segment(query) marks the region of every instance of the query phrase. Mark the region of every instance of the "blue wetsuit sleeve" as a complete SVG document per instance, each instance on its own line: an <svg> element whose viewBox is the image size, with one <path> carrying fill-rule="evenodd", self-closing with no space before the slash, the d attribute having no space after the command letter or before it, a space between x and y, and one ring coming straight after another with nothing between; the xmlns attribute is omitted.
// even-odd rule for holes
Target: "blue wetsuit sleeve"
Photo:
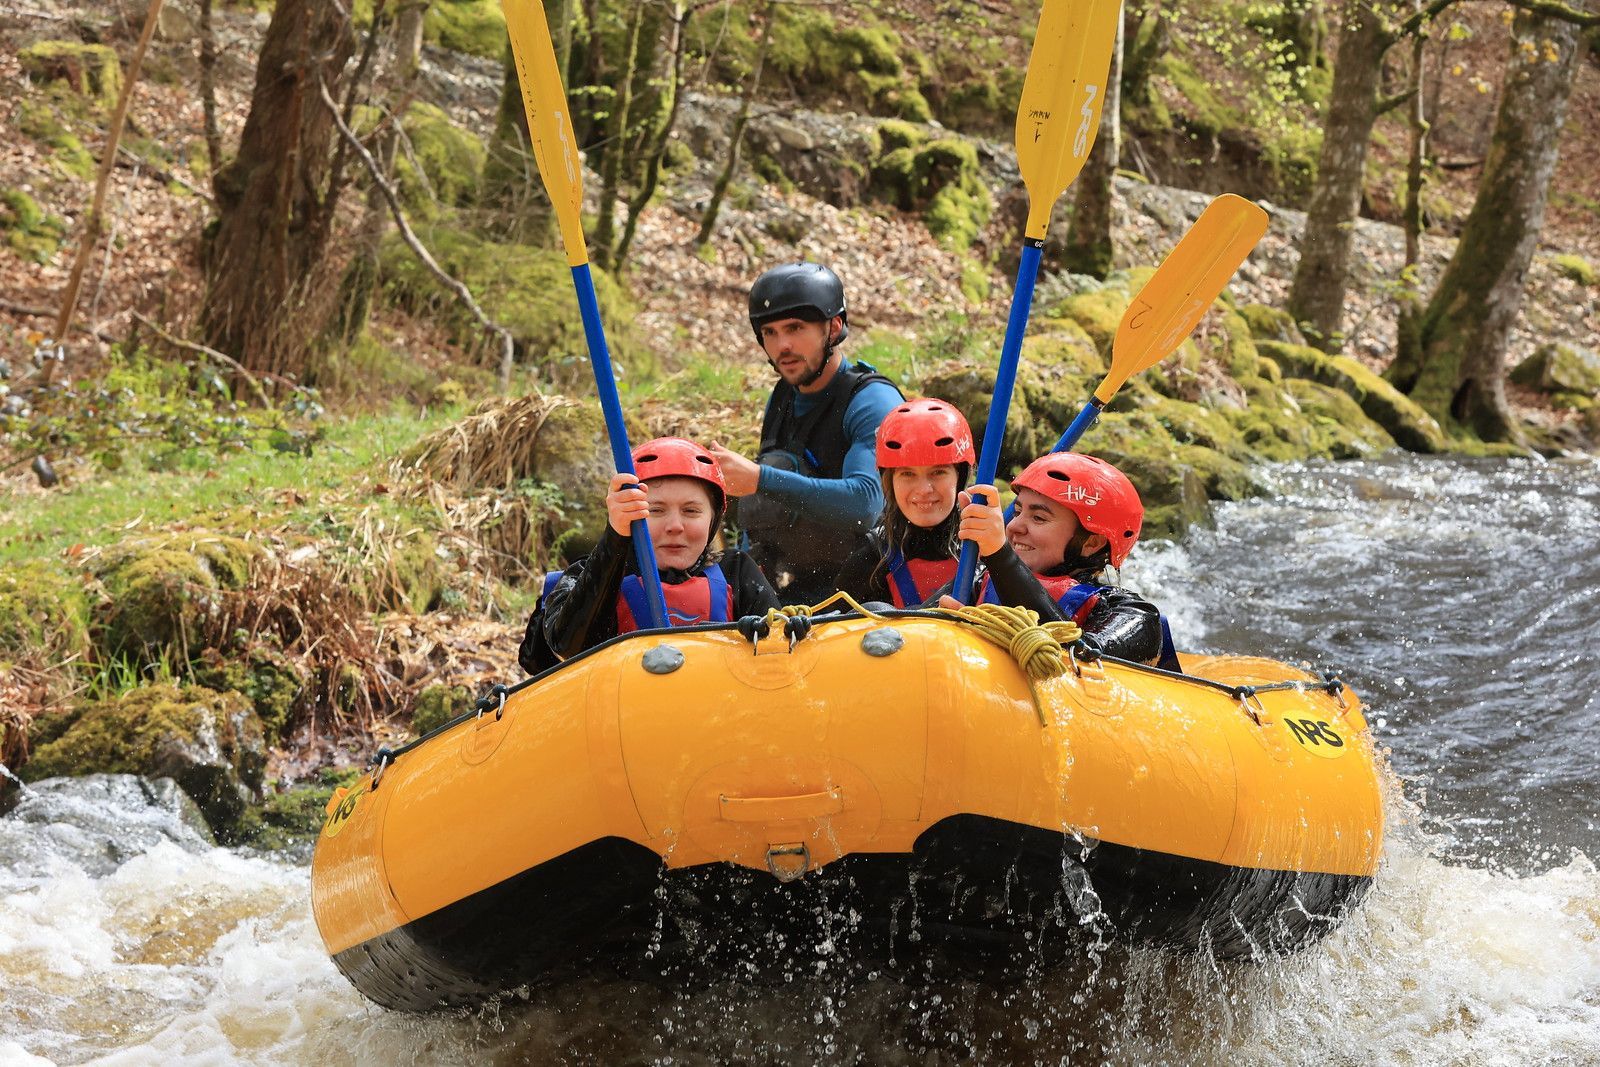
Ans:
<svg viewBox="0 0 1600 1067"><path fill-rule="evenodd" d="M806 517L841 529L865 531L875 523L883 505L875 458L875 436L878 425L902 399L897 389L883 382L874 382L862 388L851 400L844 417L844 430L851 443L843 461L840 479L814 478L795 472L762 465L757 490L789 507L804 511Z"/></svg>

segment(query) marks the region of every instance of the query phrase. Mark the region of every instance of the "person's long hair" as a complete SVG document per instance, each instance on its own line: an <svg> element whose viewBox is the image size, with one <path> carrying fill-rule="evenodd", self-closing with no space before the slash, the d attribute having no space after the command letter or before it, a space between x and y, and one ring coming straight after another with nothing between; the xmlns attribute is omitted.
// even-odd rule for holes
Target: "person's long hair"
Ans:
<svg viewBox="0 0 1600 1067"><path fill-rule="evenodd" d="M869 579L875 585L881 581L887 583L888 562L891 551L898 551L903 558L910 558L905 549L913 531L923 529L914 525L898 507L893 486L894 473L898 468L879 468L884 505L877 524L882 533L886 550L880 557ZM959 556L960 546L958 534L960 523L960 508L958 499L953 502L950 512L939 526L928 529L928 533L946 547L951 557ZM965 487L971 467L965 463L952 464L957 474L956 491L958 495Z"/></svg>

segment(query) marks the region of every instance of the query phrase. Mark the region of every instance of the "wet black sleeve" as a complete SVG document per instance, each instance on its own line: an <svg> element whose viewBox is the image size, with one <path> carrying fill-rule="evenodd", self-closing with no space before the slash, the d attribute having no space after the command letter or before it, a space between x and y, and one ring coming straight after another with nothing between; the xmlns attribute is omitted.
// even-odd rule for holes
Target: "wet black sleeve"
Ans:
<svg viewBox="0 0 1600 1067"><path fill-rule="evenodd" d="M1107 588L1100 592L1084 624L1085 633L1097 647L1107 655L1140 663L1154 663L1161 653L1162 637L1159 611L1155 606L1137 594L1125 589Z"/></svg>
<svg viewBox="0 0 1600 1067"><path fill-rule="evenodd" d="M544 636L553 652L562 659L567 659L617 634L616 601L632 547L631 538L620 537L608 526L590 556L571 565L546 597L542 611Z"/></svg>
<svg viewBox="0 0 1600 1067"><path fill-rule="evenodd" d="M528 675L535 675L557 665L560 661L545 638L544 629L545 612L542 604L530 616L518 654L518 663Z"/></svg>
<svg viewBox="0 0 1600 1067"><path fill-rule="evenodd" d="M865 543L856 549L846 561L835 580L835 589L844 591L860 602L874 601L892 602L885 575L878 572L883 556L883 549L877 538L870 536Z"/></svg>
<svg viewBox="0 0 1600 1067"><path fill-rule="evenodd" d="M781 600L760 568L748 554L741 552L730 552L724 556L719 565L734 592L734 617L739 618L748 615L764 615L770 610L781 606Z"/></svg>
<svg viewBox="0 0 1600 1067"><path fill-rule="evenodd" d="M1001 603L1010 606L1018 606L1034 610L1042 622L1067 620L1067 616L1029 568L1007 543L992 555L983 557L983 562Z"/></svg>

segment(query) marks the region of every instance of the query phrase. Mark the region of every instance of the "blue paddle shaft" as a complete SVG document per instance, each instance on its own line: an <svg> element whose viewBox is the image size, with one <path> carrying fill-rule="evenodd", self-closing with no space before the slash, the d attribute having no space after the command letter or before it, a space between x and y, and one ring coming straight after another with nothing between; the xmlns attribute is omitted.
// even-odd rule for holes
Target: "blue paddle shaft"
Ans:
<svg viewBox="0 0 1600 1067"><path fill-rule="evenodd" d="M1043 242L1026 238L1022 251L1005 336L997 370L995 386L979 456L975 484L992 484L996 473L1022 345L1041 259ZM952 595L962 604L970 603L977 564L977 544L966 540L962 545L957 574L952 587Z"/></svg>
<svg viewBox="0 0 1600 1067"><path fill-rule="evenodd" d="M597 390L605 421L615 466L618 472L631 474L635 471L607 344L599 312L596 293L588 263L583 263L571 268ZM644 585L653 628L664 628L668 625L666 607L647 522L636 519L631 525L631 537L641 580Z"/></svg>
<svg viewBox="0 0 1600 1067"><path fill-rule="evenodd" d="M1070 451L1080 438L1094 423L1104 408L1104 404L1097 398L1092 396L1051 449L1052 453ZM1015 499L1006 509L1005 518L1008 523L1017 511Z"/></svg>

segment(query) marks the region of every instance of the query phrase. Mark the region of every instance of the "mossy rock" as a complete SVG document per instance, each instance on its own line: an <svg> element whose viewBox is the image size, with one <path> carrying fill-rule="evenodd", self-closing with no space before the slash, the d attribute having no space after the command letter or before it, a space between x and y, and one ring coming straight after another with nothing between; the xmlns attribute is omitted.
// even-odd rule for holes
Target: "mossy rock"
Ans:
<svg viewBox="0 0 1600 1067"><path fill-rule="evenodd" d="M60 735L34 749L22 772L25 780L93 773L124 773L153 778L172 777L196 803L221 841L227 844L237 839L239 818L259 792L266 758L262 726L244 695L218 692L196 686L160 685L143 686L84 709Z"/></svg>
<svg viewBox="0 0 1600 1067"><path fill-rule="evenodd" d="M23 72L33 81L40 84L56 82L64 84L108 115L114 109L122 84L121 66L115 50L108 46L75 41L47 40L23 48L16 55Z"/></svg>
<svg viewBox="0 0 1600 1067"><path fill-rule="evenodd" d="M1230 376L1242 383L1259 375L1259 350L1246 319L1236 311L1226 309L1220 317L1220 330L1208 331L1196 337L1197 346L1203 354L1225 366Z"/></svg>
<svg viewBox="0 0 1600 1067"><path fill-rule="evenodd" d="M919 71L909 70L903 56L910 53L896 30L880 23L839 22L825 12L798 7L789 10L775 23L767 61L770 72L791 84L809 88L808 98L833 98L869 114L899 117L920 122L930 121L931 110L919 87ZM745 37L722 47L738 55L736 65L747 68L756 51L754 41ZM720 16L714 25L726 25Z"/></svg>
<svg viewBox="0 0 1600 1067"><path fill-rule="evenodd" d="M286 788L269 790L261 802L247 808L240 819L237 838L240 843L259 849L301 851L313 845L327 817L327 806L336 788L353 784L362 774L361 768L348 768L343 770L322 770L315 778Z"/></svg>
<svg viewBox="0 0 1600 1067"><path fill-rule="evenodd" d="M415 736L422 737L457 717L471 711L476 701L469 687L458 685L435 684L426 687L417 695L412 716L412 731Z"/></svg>
<svg viewBox="0 0 1600 1067"><path fill-rule="evenodd" d="M472 234L461 227L442 223L419 228L419 235L444 270L467 285L486 313L511 331L518 361L532 366L560 384L576 386L590 381L587 344L568 265L561 251L514 244L497 244ZM484 347L489 344L478 321L415 257L398 235L389 235L381 249L380 264L387 298L410 313L444 322L457 342ZM630 300L607 273L591 269L613 361L624 373L649 371L655 364L630 324L636 313Z"/></svg>
<svg viewBox="0 0 1600 1067"><path fill-rule="evenodd" d="M443 48L496 60L502 59L508 40L507 29L503 10L498 0L437 0L429 6L424 19L424 39Z"/></svg>
<svg viewBox="0 0 1600 1067"><path fill-rule="evenodd" d="M1257 340L1268 340L1294 344L1304 344L1304 340L1291 314L1286 310L1261 304L1247 304L1238 308L1237 312L1247 324L1250 335Z"/></svg>
<svg viewBox="0 0 1600 1067"><path fill-rule="evenodd" d="M929 231L950 249L961 251L969 248L991 216L995 205L984 181L974 146L970 142L948 137L932 138L906 123L885 123L879 127L878 138L885 151L871 162L869 192L907 211L921 211Z"/></svg>
<svg viewBox="0 0 1600 1067"><path fill-rule="evenodd" d="M1143 410L1154 417L1177 444L1194 444L1238 458L1244 446L1239 431L1226 415L1210 408L1165 397L1151 397L1142 406Z"/></svg>
<svg viewBox="0 0 1600 1067"><path fill-rule="evenodd" d="M1365 415L1352 397L1343 390L1303 379L1289 379L1284 386L1290 396L1299 404L1303 419L1316 435L1316 455L1334 459L1355 459L1394 449L1396 445L1393 436Z"/></svg>
<svg viewBox="0 0 1600 1067"><path fill-rule="evenodd" d="M1257 350L1278 364L1287 378L1302 378L1340 389L1352 396L1365 414L1391 435L1400 447L1414 452L1436 453L1448 450L1450 445L1437 421L1412 400L1397 390L1389 383L1350 357L1330 356L1310 347L1270 341L1257 341Z"/></svg>
<svg viewBox="0 0 1600 1067"><path fill-rule="evenodd" d="M82 580L47 562L23 561L0 569L0 662L23 662L42 665L84 658L89 650L90 599Z"/></svg>
<svg viewBox="0 0 1600 1067"><path fill-rule="evenodd" d="M481 139L451 122L446 112L430 103L414 102L406 112L401 124L412 148L411 153L399 152L396 157L396 175L399 179L403 203L419 218L432 219L441 207L466 207L475 200L488 151ZM423 182L417 174L417 164L421 167Z"/></svg>
<svg viewBox="0 0 1600 1067"><path fill-rule="evenodd" d="M276 745L284 736L295 704L308 682L304 671L291 659L275 649L258 644L241 654L224 654L214 649L204 649L193 667L193 679L196 685L219 692L238 692L249 700L261 724L267 741Z"/></svg>
<svg viewBox="0 0 1600 1067"><path fill-rule="evenodd" d="M1600 392L1600 356L1586 349L1561 342L1544 344L1513 368L1509 376L1512 382L1547 393L1570 393L1593 397Z"/></svg>
<svg viewBox="0 0 1600 1067"><path fill-rule="evenodd" d="M223 593L242 590L248 581L252 564L262 550L236 537L205 531L187 531L138 540L120 547L106 558L97 572L108 598L96 611L96 641L106 658L131 657L144 664L172 656L186 661L207 619L221 611Z"/></svg>
<svg viewBox="0 0 1600 1067"><path fill-rule="evenodd" d="M550 527L554 553L570 562L587 554L599 540L607 521L603 502L606 486L615 471L602 414L594 403L559 406L550 413L541 427L532 459L533 468L526 477L557 488L565 495ZM643 440L636 434L631 434L633 440Z"/></svg>
<svg viewBox="0 0 1600 1067"><path fill-rule="evenodd" d="M64 219L48 214L27 192L15 189L0 189L0 233L4 233L7 245L25 259L40 265L47 264L55 257L67 228Z"/></svg>
<svg viewBox="0 0 1600 1067"><path fill-rule="evenodd" d="M1590 287L1600 284L1600 272L1583 257L1575 254L1560 254L1551 258L1552 265L1560 275L1585 287Z"/></svg>
<svg viewBox="0 0 1600 1067"><path fill-rule="evenodd" d="M86 181L94 177L97 167L95 159L85 147L64 114L81 108L81 101L71 98L78 106L60 105L61 98L71 95L65 90L41 97L31 97L23 101L18 113L18 127L20 131L47 147L52 164L62 176Z"/></svg>
<svg viewBox="0 0 1600 1067"><path fill-rule="evenodd" d="M1049 314L1074 321L1085 331L1100 352L1109 360L1117 331L1127 307L1126 294L1109 286L1070 296L1050 310Z"/></svg>
<svg viewBox="0 0 1600 1067"><path fill-rule="evenodd" d="M1600 405L1600 400L1595 395L1563 391L1552 394L1551 399L1551 407L1582 412Z"/></svg>

